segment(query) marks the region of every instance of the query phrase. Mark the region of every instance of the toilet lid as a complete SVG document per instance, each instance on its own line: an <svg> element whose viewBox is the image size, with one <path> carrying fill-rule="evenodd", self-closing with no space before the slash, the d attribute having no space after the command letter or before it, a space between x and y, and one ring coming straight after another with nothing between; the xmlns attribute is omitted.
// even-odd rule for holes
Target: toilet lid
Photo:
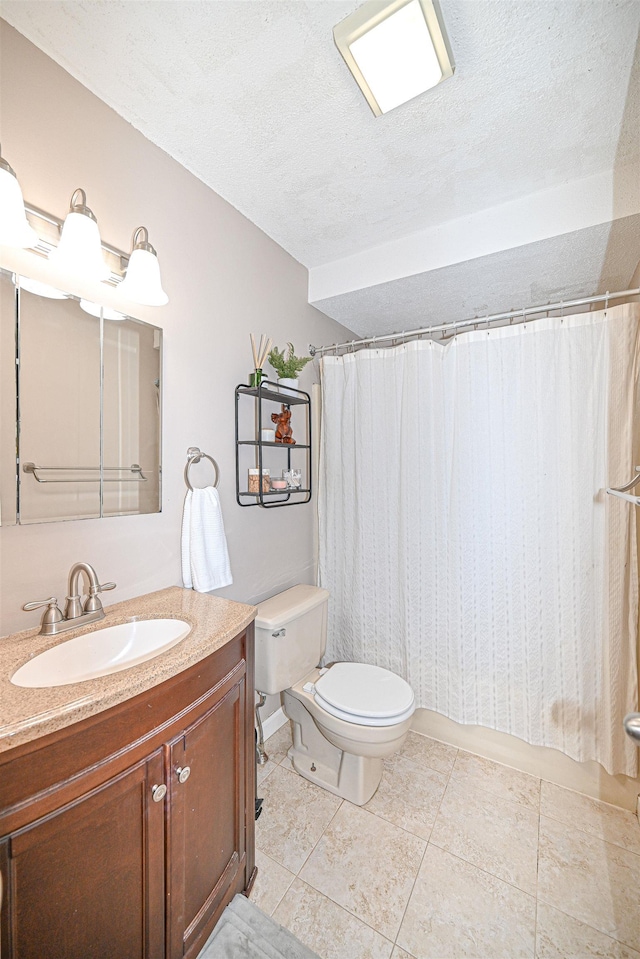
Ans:
<svg viewBox="0 0 640 959"><path fill-rule="evenodd" d="M353 663L348 662L335 664L315 682L315 698L319 705L323 706L335 714L336 710L360 722L368 720L388 722L400 721L413 711L414 701L414 694L408 683L400 677L386 669L369 664Z"/></svg>

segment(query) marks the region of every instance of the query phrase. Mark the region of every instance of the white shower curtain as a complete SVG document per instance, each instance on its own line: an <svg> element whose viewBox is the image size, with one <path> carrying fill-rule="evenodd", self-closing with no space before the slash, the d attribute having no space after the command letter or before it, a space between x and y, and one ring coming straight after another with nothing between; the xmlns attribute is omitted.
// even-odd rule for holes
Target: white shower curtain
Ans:
<svg viewBox="0 0 640 959"><path fill-rule="evenodd" d="M637 774L637 750L622 732L622 716L637 707L638 568L635 506L605 495L604 488L628 482L640 452L633 435L638 373L639 304L598 312L461 335L443 345L425 341L323 359L320 485L320 584L330 590L329 658L369 662L397 671L412 684L418 704L462 723L477 724L512 734L532 744L555 747L578 761L597 760L609 773Z"/></svg>

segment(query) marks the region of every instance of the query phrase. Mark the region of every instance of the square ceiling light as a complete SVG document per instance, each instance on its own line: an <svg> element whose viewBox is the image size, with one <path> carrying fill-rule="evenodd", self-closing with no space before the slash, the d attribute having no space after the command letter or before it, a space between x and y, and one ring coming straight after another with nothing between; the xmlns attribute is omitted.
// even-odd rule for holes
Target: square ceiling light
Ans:
<svg viewBox="0 0 640 959"><path fill-rule="evenodd" d="M334 41L375 115L379 116L412 99L454 74L454 67L447 41L432 0L369 0L334 28Z"/></svg>

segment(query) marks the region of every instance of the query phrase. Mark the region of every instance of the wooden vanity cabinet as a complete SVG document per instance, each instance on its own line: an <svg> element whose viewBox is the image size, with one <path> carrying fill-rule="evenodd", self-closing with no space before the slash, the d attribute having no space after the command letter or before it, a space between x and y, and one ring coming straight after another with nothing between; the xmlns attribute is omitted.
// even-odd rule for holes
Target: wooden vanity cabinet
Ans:
<svg viewBox="0 0 640 959"><path fill-rule="evenodd" d="M197 955L197 944L202 945L211 929L209 920L213 914L219 914L220 903L229 901L228 890L240 891L244 885L236 889L241 864L246 858L244 829L248 806L255 810L254 790L247 796L245 779L246 753L254 754L253 725L251 721L251 741L247 742L244 718L246 711L246 684L243 680L234 685L223 697L216 700L204 714L189 724L182 735L172 740L166 747L169 790L169 810L167 837L167 899L172 906L168 913L168 955L172 957ZM190 775L181 782L188 769Z"/></svg>
<svg viewBox="0 0 640 959"><path fill-rule="evenodd" d="M248 891L254 876L254 812L255 778L253 708L253 625L207 658L172 679L113 708L39 740L0 754L0 870L4 886L0 938L2 959L195 959L225 906L237 892Z"/></svg>
<svg viewBox="0 0 640 959"><path fill-rule="evenodd" d="M111 956L121 959L163 955L164 900L162 883L164 814L161 806L149 799L149 783L162 779L162 756L160 752L57 811L12 834L4 843L8 868L6 872L10 930L9 942L1 954L27 959L69 959L76 956L98 956L97 945L108 943Z"/></svg>

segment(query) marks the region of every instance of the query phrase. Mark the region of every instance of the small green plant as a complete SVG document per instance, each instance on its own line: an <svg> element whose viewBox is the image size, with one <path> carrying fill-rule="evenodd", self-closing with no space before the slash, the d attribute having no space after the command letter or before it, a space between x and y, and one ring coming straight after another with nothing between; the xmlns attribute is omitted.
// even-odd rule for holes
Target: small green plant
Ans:
<svg viewBox="0 0 640 959"><path fill-rule="evenodd" d="M311 359L311 357L302 358L295 356L293 344L289 342L287 352L281 351L275 346L268 355L268 360L280 379L295 379L301 371Z"/></svg>

